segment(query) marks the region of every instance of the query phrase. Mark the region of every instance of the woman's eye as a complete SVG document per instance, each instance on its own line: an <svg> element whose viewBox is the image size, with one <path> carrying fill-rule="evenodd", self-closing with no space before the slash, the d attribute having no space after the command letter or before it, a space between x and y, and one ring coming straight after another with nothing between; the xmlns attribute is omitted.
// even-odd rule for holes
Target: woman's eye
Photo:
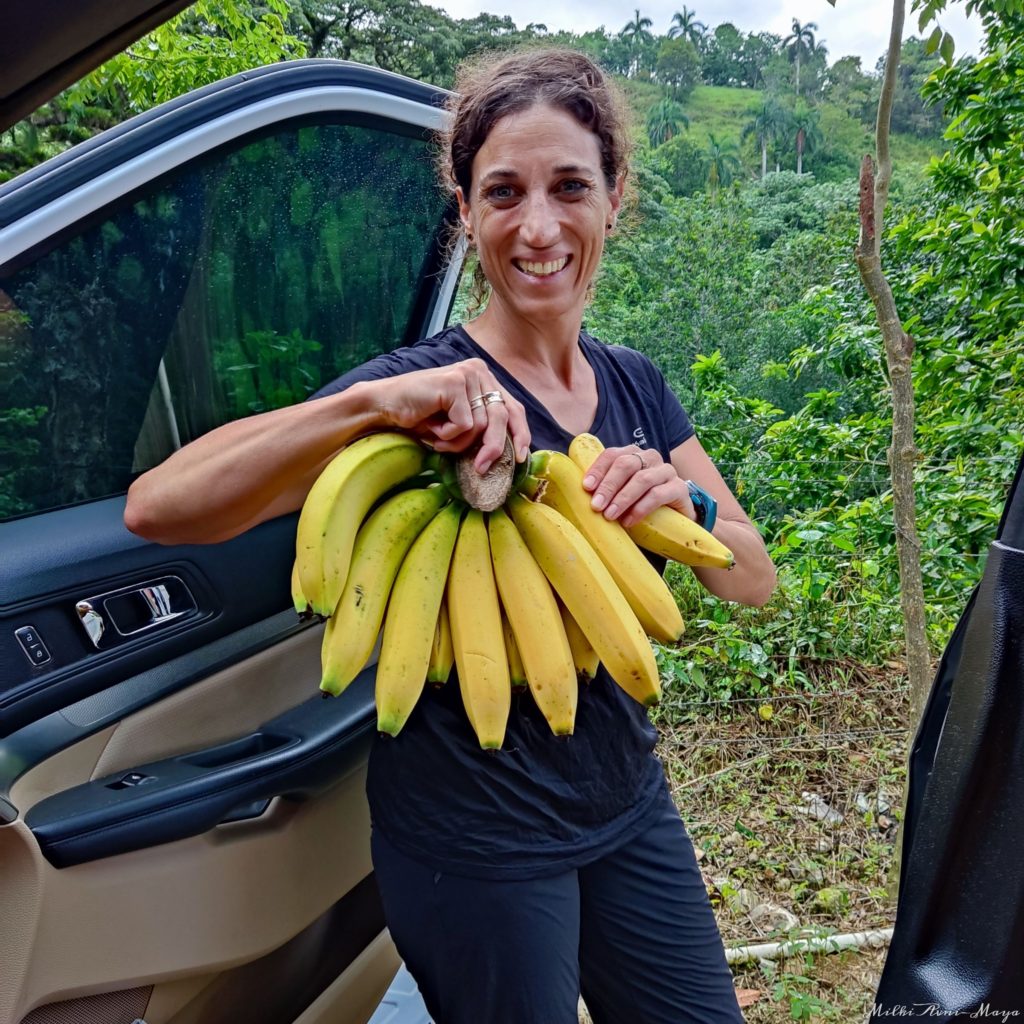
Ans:
<svg viewBox="0 0 1024 1024"><path fill-rule="evenodd" d="M487 194L490 199L497 200L504 200L512 198L513 194L513 189L508 185L497 185L488 190Z"/></svg>
<svg viewBox="0 0 1024 1024"><path fill-rule="evenodd" d="M587 190L588 186L585 182L579 180L571 179L562 183L562 191L570 193L581 193Z"/></svg>

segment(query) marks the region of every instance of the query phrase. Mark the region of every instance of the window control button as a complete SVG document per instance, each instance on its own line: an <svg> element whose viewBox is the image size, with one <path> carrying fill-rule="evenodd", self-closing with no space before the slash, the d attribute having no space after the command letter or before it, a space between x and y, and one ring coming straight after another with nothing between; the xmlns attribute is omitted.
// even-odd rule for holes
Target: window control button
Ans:
<svg viewBox="0 0 1024 1024"><path fill-rule="evenodd" d="M25 655L34 666L45 664L51 660L51 656L34 627L25 626L15 630L15 635Z"/></svg>

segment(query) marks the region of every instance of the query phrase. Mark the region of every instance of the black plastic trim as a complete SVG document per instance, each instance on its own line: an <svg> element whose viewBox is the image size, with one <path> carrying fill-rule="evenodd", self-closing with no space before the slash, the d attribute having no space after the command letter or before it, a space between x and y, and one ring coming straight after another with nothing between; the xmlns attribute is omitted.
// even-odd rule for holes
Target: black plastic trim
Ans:
<svg viewBox="0 0 1024 1024"><path fill-rule="evenodd" d="M444 90L381 69L344 61L318 59L283 62L239 74L189 93L142 114L87 141L0 186L0 229L145 151L183 134L192 128L272 96L323 86L362 88L435 107L442 107L449 94Z"/></svg>
<svg viewBox="0 0 1024 1024"><path fill-rule="evenodd" d="M240 805L281 796L296 799L312 798L349 774L366 760L375 726L373 691L375 668L369 668L338 698L326 699L316 696L261 726L256 732L226 744L132 767L132 771L152 777L140 785L110 788L124 777L125 769L43 799L24 816L45 857L55 866L61 868L175 841L206 832L231 816Z"/></svg>

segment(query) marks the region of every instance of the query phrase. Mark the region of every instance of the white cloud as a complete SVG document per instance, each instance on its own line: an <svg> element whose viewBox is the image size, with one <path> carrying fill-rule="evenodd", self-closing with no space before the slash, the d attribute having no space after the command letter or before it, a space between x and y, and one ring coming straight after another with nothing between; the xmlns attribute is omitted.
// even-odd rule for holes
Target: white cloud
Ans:
<svg viewBox="0 0 1024 1024"><path fill-rule="evenodd" d="M729 20L744 32L767 31L784 36L790 31L792 19L818 24L817 38L826 44L831 61L852 53L861 56L865 70L871 70L887 47L892 9L891 0L838 0L834 9L824 0L718 0L713 6L701 7L698 0L687 5L697 11L697 19L712 27ZM564 30L582 32L602 26L616 32L633 16L635 6L615 0L427 0L457 18L472 17L484 11L500 15L509 15L520 28L532 22L545 24L551 31ZM956 53L978 53L982 34L979 20L966 18L961 7L951 6L939 21L956 39ZM656 0L640 5L641 15L652 18L656 32L665 33L674 13L684 6L675 0ZM903 37L918 34L916 17L909 15Z"/></svg>

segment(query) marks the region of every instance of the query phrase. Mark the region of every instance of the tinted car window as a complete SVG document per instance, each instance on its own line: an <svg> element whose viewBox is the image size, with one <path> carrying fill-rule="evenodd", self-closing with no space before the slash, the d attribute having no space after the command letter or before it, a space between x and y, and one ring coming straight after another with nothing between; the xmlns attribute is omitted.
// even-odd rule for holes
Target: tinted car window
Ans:
<svg viewBox="0 0 1024 1024"><path fill-rule="evenodd" d="M371 356L402 343L423 280L425 256L441 222L444 200L434 184L429 147L423 135L350 124L307 123L235 144L188 165L92 221L86 229L0 281L0 517L9 517L123 492L134 477L201 433L235 418L300 401L326 381Z"/></svg>

